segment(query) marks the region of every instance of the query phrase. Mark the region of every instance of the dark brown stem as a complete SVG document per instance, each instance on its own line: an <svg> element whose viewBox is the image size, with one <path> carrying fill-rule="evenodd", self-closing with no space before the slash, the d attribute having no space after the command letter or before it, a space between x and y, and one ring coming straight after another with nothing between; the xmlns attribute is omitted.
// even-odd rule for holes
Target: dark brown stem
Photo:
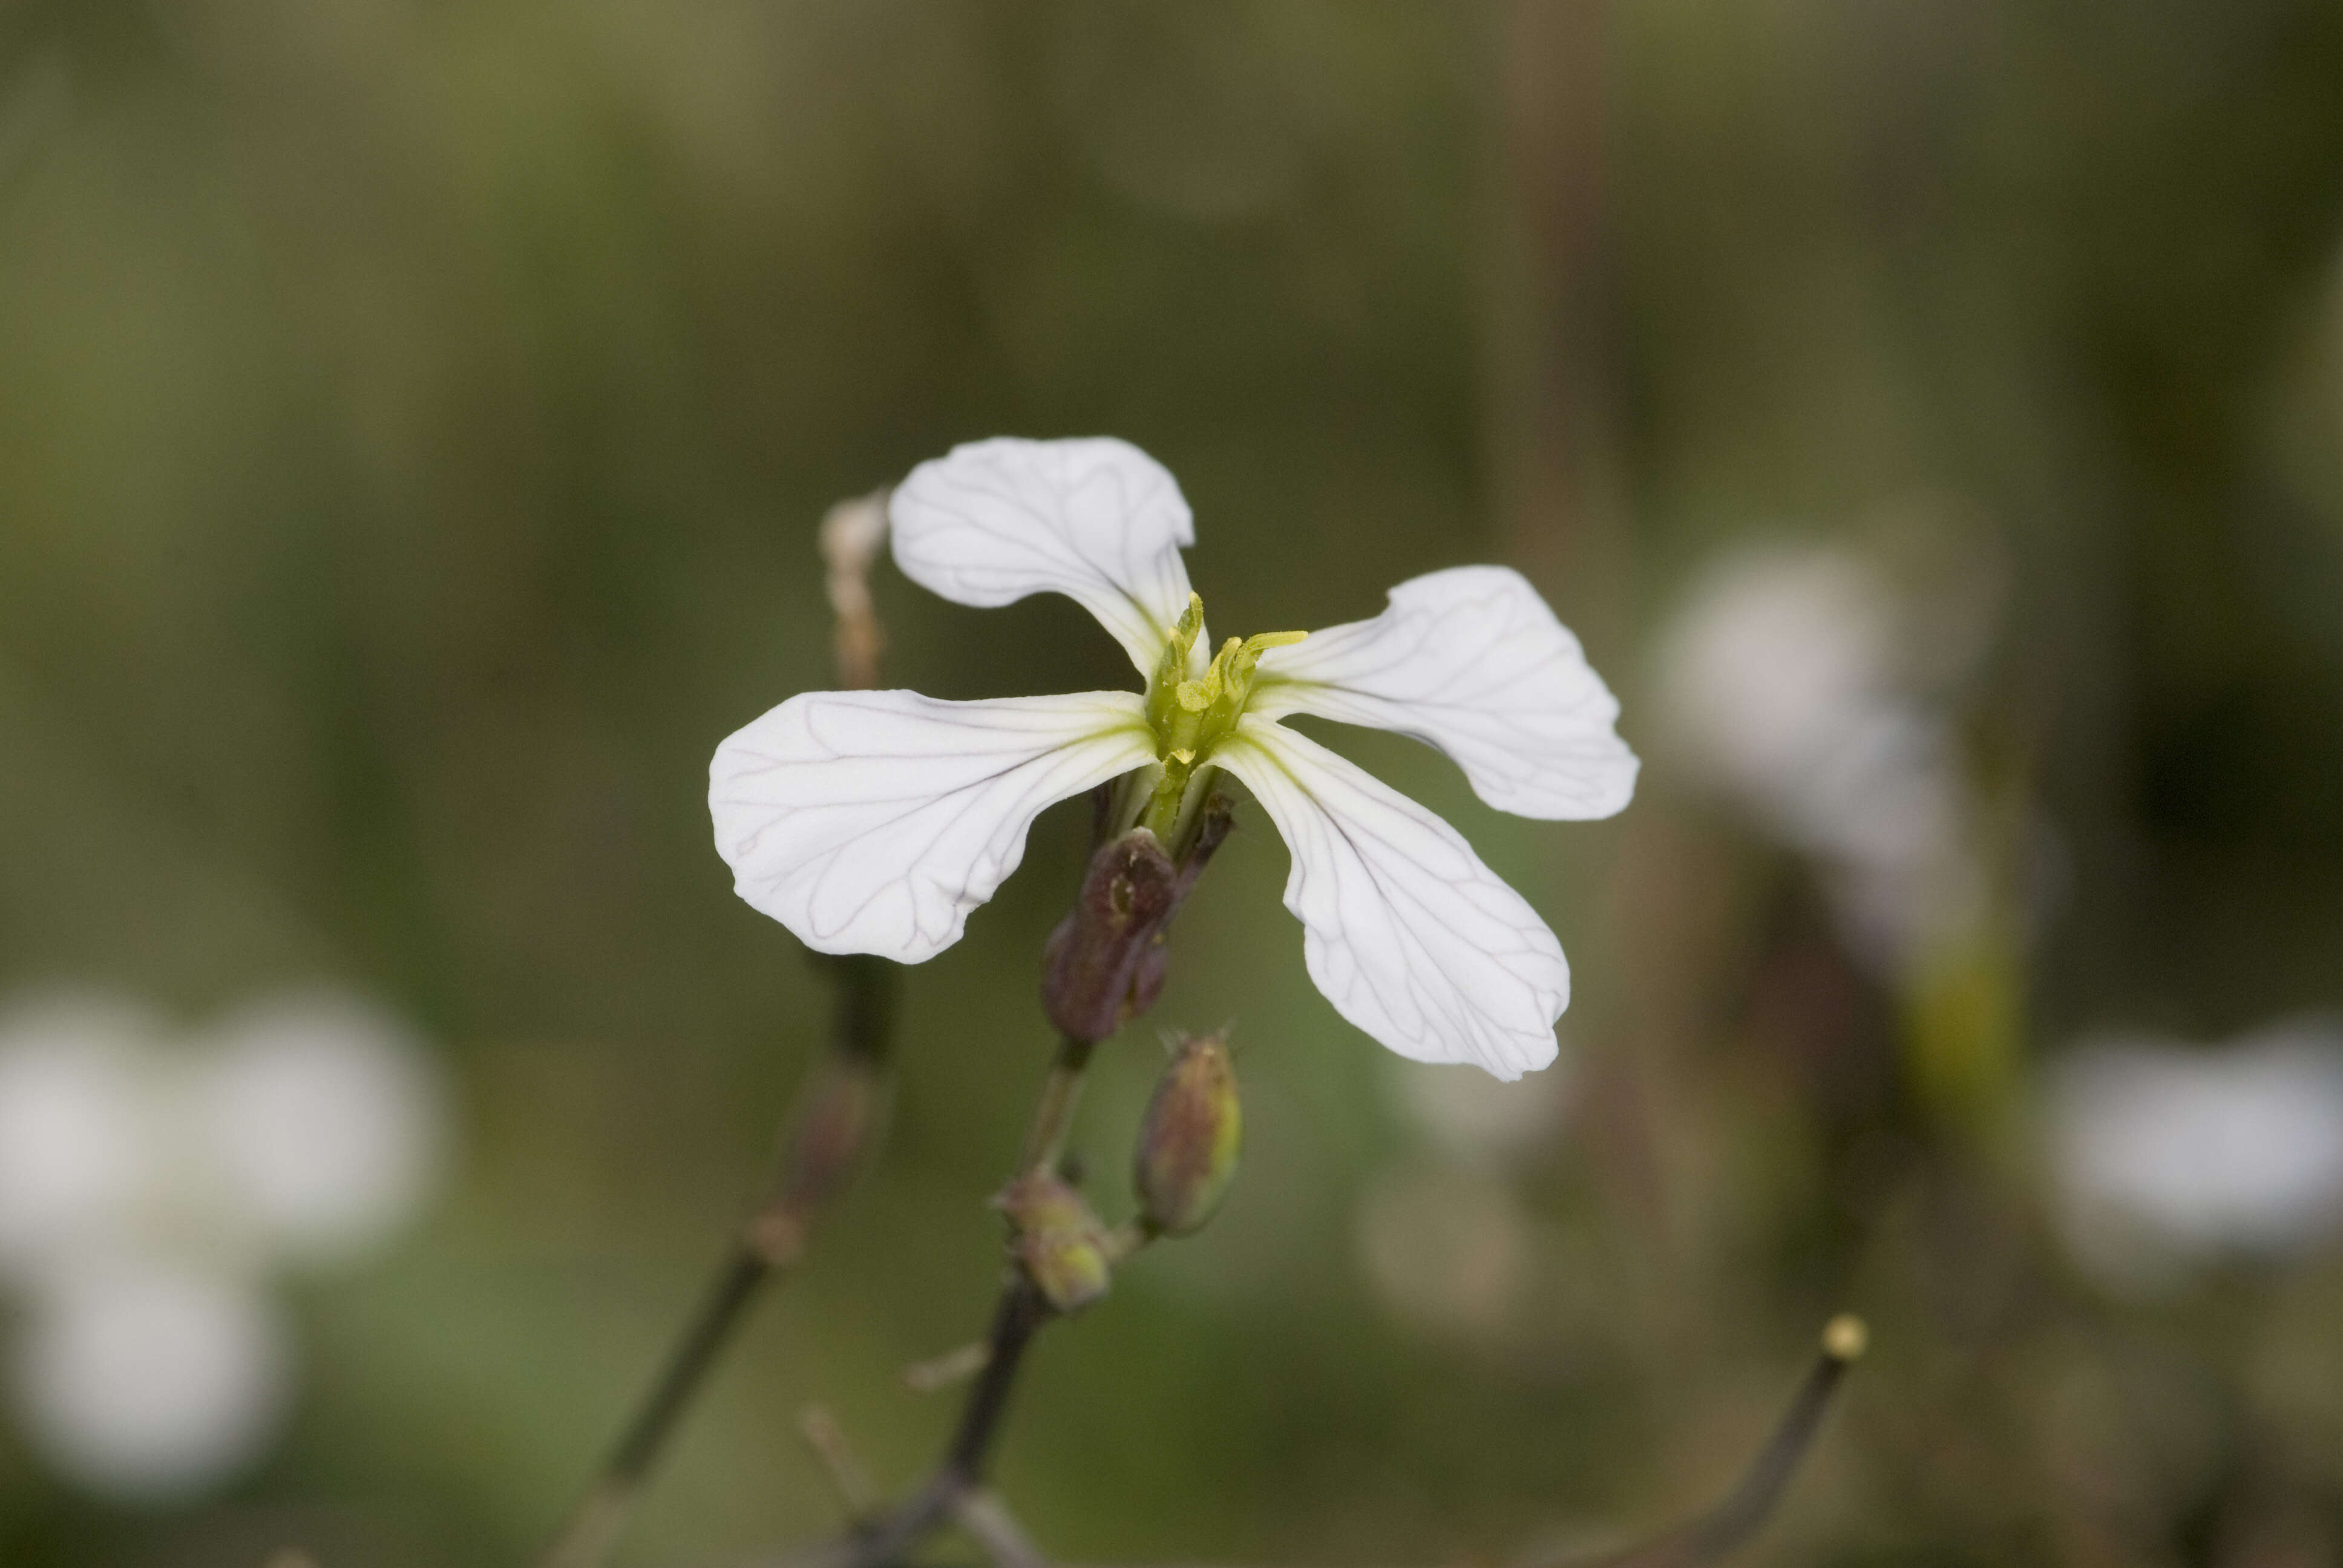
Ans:
<svg viewBox="0 0 2343 1568"><path fill-rule="evenodd" d="M846 1568L887 1568L937 1528L954 1517L965 1500L980 1488L986 1464L1006 1412L1022 1355L1038 1330L1054 1315L1045 1301L1021 1275L1005 1286L987 1342L988 1362L969 1398L946 1454L918 1492L902 1504L850 1541L842 1560Z"/></svg>
<svg viewBox="0 0 2343 1568"><path fill-rule="evenodd" d="M988 1360L970 1396L944 1463L964 1487L981 1482L990 1449L1004 1417L1022 1356L1038 1331L1054 1313L1040 1294L1021 1274L1005 1287L988 1340Z"/></svg>
<svg viewBox="0 0 2343 1568"><path fill-rule="evenodd" d="M843 1568L887 1568L956 1513L962 1503L981 1485L987 1461L1004 1418L1021 1362L1033 1337L1056 1312L1022 1271L1013 1272L1004 1287L985 1342L982 1365L947 1452L920 1488L900 1505L840 1542L836 1554L815 1560L840 1563ZM1045 1083L1017 1163L1019 1176L1054 1166L1061 1156L1093 1043L1067 1037Z"/></svg>

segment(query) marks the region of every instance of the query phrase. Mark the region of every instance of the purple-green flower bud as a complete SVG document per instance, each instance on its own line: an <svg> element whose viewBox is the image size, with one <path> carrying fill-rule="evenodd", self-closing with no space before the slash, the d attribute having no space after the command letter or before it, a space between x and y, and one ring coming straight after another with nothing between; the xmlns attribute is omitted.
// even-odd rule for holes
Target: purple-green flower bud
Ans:
<svg viewBox="0 0 2343 1568"><path fill-rule="evenodd" d="M1045 1012L1054 1026L1070 1038L1093 1042L1109 1038L1124 1022L1148 1010L1160 992L1166 974L1165 938L1172 919L1231 826L1227 801L1216 796L1207 804L1195 846L1184 864L1175 863L1151 832L1138 828L1101 846L1093 855L1073 908L1051 934L1045 950L1042 997Z"/></svg>
<svg viewBox="0 0 2343 1568"><path fill-rule="evenodd" d="M1223 1038L1210 1036L1182 1040L1153 1091L1141 1125L1135 1161L1134 1180L1142 1227L1154 1233L1180 1237L1202 1228L1220 1204L1236 1171L1242 1139L1242 1110L1232 1062Z"/></svg>
<svg viewBox="0 0 2343 1568"><path fill-rule="evenodd" d="M1018 1267L1055 1310L1071 1313L1108 1293L1113 1246L1104 1227L1079 1193L1054 1174L1036 1170L1014 1181L993 1201L1011 1222L1010 1251Z"/></svg>

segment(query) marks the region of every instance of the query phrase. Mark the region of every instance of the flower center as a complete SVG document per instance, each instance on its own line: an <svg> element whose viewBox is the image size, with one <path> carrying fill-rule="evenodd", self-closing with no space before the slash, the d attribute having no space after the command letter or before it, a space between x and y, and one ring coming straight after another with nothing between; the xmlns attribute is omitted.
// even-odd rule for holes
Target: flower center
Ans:
<svg viewBox="0 0 2343 1568"><path fill-rule="evenodd" d="M1204 621L1201 596L1192 593L1187 608L1171 629L1147 693L1147 717L1159 742L1159 754L1167 764L1185 754L1188 761L1202 761L1215 743L1233 729L1252 692L1259 657L1272 648L1298 643L1308 635L1300 631L1263 634L1248 639L1228 638L1200 679L1188 678L1194 646Z"/></svg>
<svg viewBox="0 0 2343 1568"><path fill-rule="evenodd" d="M1200 679L1188 677L1193 649L1204 622L1201 596L1192 593L1187 608L1168 633L1167 643L1148 687L1146 710L1163 771L1141 820L1171 845L1191 779L1221 740L1233 730L1252 691L1258 660L1268 649L1301 642L1308 634L1299 631L1262 634L1248 639L1228 638Z"/></svg>

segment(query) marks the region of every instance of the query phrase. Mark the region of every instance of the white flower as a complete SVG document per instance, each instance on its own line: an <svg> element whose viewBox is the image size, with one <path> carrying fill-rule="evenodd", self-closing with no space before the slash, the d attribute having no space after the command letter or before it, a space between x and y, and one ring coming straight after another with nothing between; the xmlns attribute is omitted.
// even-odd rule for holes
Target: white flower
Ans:
<svg viewBox="0 0 2343 1568"><path fill-rule="evenodd" d="M2276 1028L2219 1050L2193 1050L2174 1042L2104 1040L2074 1051L2059 1063L2050 1081L2048 1133L2064 1230L2079 1262L2111 1284L2153 1283L2175 1263L2232 1252L2277 1254L2321 1240L2343 1222L2343 1038L2328 1028Z"/></svg>
<svg viewBox="0 0 2343 1568"><path fill-rule="evenodd" d="M321 992L277 997L251 1006L218 1028L215 1053L192 1085L194 1114L229 1201L248 1215L273 1251L299 1264L343 1262L374 1251L417 1208L439 1169L445 1140L444 1092L424 1050L396 1021L350 998Z"/></svg>
<svg viewBox="0 0 2343 1568"><path fill-rule="evenodd" d="M397 1024L356 1000L319 991L279 996L249 1008L196 1041L176 1040L145 1011L103 997L56 997L0 1013L0 1279L22 1298L8 1390L25 1435L55 1469L85 1489L134 1500L185 1495L223 1480L256 1456L280 1428L291 1395L290 1339L264 1283L269 1265L349 1262L412 1213L437 1168L444 1141L441 1089L421 1050Z"/></svg>
<svg viewBox="0 0 2343 1568"><path fill-rule="evenodd" d="M1440 571L1399 585L1382 616L1310 635L1275 634L1211 649L1180 550L1194 540L1190 510L1168 471L1126 442L994 440L966 446L915 469L890 501L894 558L909 578L956 603L997 608L1041 591L1063 592L1087 608L1128 652L1147 689L948 703L905 691L800 694L723 741L710 768L716 839L742 898L817 950L921 961L948 948L1019 862L1031 822L1048 805L1117 779L1120 817L1177 844L1221 769L1249 786L1292 852L1285 904L1303 923L1308 972L1343 1017L1403 1057L1475 1063L1507 1080L1553 1061L1569 971L1554 935L1444 821L1277 719L1298 712L1405 733L1449 754L1483 800L1515 814L1549 819L1605 818L1626 805L1638 763L1614 730L1617 705L1569 633L1518 573L1487 566Z"/></svg>
<svg viewBox="0 0 2343 1568"><path fill-rule="evenodd" d="M1908 973L1949 939L1975 929L1985 886L1974 841L1973 809L1948 719L1909 689L1904 643L1921 611L1863 559L1832 548L1765 549L1725 560L1698 585L1661 638L1659 705L1671 749L1689 770L1737 799L1785 842L1819 862L1852 947L1880 968Z"/></svg>
<svg viewBox="0 0 2343 1568"><path fill-rule="evenodd" d="M21 1274L93 1230L116 1227L131 1218L166 1177L166 1146L150 1089L149 1052L160 1025L136 1009L101 997L58 997L16 1006L0 1020L0 1275Z"/></svg>
<svg viewBox="0 0 2343 1568"><path fill-rule="evenodd" d="M0 1276L36 1271L52 1253L99 1236L205 1251L222 1261L330 1264L370 1251L417 1208L438 1164L444 1138L443 1092L424 1052L396 1023L356 1000L323 991L280 995L250 1006L196 1041L174 1041L159 1023L137 1009L101 997L65 997L15 1006L0 1018Z"/></svg>
<svg viewBox="0 0 2343 1568"><path fill-rule="evenodd" d="M51 1465L88 1491L131 1501L165 1502L205 1490L255 1460L281 1426L290 1394L291 1339L276 1307L254 1283L235 1274L133 1252L100 1252L47 1271L32 1294L25 1322L11 1355L11 1392L25 1433Z"/></svg>

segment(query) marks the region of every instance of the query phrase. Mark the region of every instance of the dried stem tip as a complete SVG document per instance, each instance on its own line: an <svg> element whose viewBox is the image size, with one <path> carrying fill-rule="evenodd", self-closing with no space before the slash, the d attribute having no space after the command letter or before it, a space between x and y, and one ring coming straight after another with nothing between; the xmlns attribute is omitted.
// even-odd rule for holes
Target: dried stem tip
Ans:
<svg viewBox="0 0 2343 1568"><path fill-rule="evenodd" d="M1233 1066L1223 1038L1213 1036L1182 1040L1153 1091L1142 1122L1135 1157L1134 1179L1141 1225L1151 1233L1181 1237L1202 1227L1221 1203L1236 1171L1242 1141L1242 1111Z"/></svg>
<svg viewBox="0 0 2343 1568"><path fill-rule="evenodd" d="M1820 1352L1775 1430L1732 1492L1706 1513L1636 1548L1577 1564L1574 1568L1700 1568L1719 1562L1745 1543L1771 1517L1819 1431L1834 1394L1849 1367L1865 1350L1868 1332L1860 1318L1842 1314L1825 1325Z"/></svg>
<svg viewBox="0 0 2343 1568"><path fill-rule="evenodd" d="M826 588L834 616L836 658L843 685L865 690L877 685L879 658L885 638L869 589L869 570L887 537L889 492L882 490L833 505L820 529L820 549L826 567Z"/></svg>
<svg viewBox="0 0 2343 1568"><path fill-rule="evenodd" d="M860 1462L840 1423L827 1407L810 1403L801 1408L799 1420L799 1431L823 1464L850 1516L865 1517L878 1508L882 1497L866 1467Z"/></svg>

